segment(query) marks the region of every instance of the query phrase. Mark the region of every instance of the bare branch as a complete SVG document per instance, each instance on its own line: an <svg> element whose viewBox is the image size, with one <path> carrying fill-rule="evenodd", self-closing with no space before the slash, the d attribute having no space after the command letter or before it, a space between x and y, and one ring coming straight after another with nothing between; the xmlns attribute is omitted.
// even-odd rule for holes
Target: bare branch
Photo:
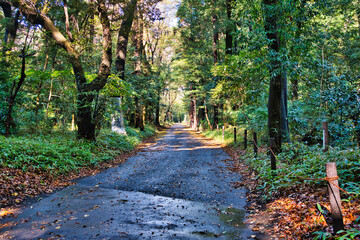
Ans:
<svg viewBox="0 0 360 240"><path fill-rule="evenodd" d="M69 17L67 5L67 1L65 0L63 1L64 7L65 20L66 30L67 34L71 42L75 41L74 40L72 34L70 30L70 26Z"/></svg>

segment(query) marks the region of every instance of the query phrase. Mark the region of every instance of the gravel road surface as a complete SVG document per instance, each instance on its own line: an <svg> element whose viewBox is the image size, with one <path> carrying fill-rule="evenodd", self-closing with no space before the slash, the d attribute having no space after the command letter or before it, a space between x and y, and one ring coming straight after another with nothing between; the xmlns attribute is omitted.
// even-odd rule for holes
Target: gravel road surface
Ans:
<svg viewBox="0 0 360 240"><path fill-rule="evenodd" d="M8 223L9 227L1 229L0 238L25 239L251 239L254 233L244 224L245 218L244 208L246 204L245 190L232 188L232 182L240 180L240 176L227 170L227 159L231 158L219 147L209 142L201 141L180 124L175 124L164 137L160 138L156 143L120 165L93 176L77 180L75 186L70 186L47 197L33 204L27 208L15 219L1 219L0 223Z"/></svg>

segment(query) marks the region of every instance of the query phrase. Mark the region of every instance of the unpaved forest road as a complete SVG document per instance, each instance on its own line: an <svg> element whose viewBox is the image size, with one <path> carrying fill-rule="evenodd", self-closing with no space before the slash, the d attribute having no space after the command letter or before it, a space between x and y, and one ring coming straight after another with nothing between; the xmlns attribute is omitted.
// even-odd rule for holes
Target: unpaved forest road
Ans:
<svg viewBox="0 0 360 240"><path fill-rule="evenodd" d="M201 143L197 138L193 136L180 124L176 124L153 146L128 159L125 163L96 175L78 180L76 185L70 186L47 197L27 208L15 219L7 218L0 223L15 221L16 225L11 228L2 229L5 238L22 239L251 239L252 232L243 224L245 212L243 209L246 203L245 190L231 188L231 181L239 181L241 177L227 170L225 160L230 157L219 147Z"/></svg>

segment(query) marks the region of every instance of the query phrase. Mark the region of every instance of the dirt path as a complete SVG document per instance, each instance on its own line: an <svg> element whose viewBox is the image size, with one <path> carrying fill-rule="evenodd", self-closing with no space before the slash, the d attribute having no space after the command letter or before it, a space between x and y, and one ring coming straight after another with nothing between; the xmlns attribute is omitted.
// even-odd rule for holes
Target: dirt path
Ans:
<svg viewBox="0 0 360 240"><path fill-rule="evenodd" d="M220 147L202 142L193 136L181 125L177 124L172 127L165 136L158 140L156 144L130 158L123 164L117 167L109 169L97 175L77 180L77 184L66 188L38 202L27 208L15 219L0 220L2 224L7 223L10 227L3 228L0 237L19 239L213 239L251 239L254 233L244 225L246 199L244 189L235 189L231 187L233 181L239 181L240 176L227 170L225 160L230 158Z"/></svg>

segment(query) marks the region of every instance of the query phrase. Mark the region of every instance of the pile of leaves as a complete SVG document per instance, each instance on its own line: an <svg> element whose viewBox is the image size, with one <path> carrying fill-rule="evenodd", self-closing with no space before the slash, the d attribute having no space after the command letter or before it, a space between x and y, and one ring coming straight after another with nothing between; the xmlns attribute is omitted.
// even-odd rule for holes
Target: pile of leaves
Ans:
<svg viewBox="0 0 360 240"><path fill-rule="evenodd" d="M153 141L155 138L148 138L155 134L155 128L147 126L145 132L128 128L128 135L126 136L117 134L109 131L105 131L100 134L96 142L78 141L73 133L47 135L31 135L18 137L14 136L9 138L0 137L0 205L2 208L16 205L30 197L38 196L39 194L48 193L72 184L71 180L97 173L103 169L114 166L122 162L127 158L135 154L134 148L140 143L142 139L149 139L145 142ZM142 149L139 145L137 151Z"/></svg>

